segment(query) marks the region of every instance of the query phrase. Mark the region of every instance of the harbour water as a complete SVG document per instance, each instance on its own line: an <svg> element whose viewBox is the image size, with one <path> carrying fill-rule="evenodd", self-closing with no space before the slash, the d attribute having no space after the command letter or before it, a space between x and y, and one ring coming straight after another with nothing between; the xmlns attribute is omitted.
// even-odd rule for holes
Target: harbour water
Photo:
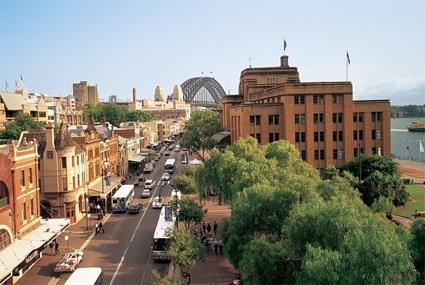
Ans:
<svg viewBox="0 0 425 285"><path fill-rule="evenodd" d="M392 154L397 157L403 159L408 159L417 161L421 161L425 162L425 153L420 153L419 149L420 147L419 141L421 141L424 148L425 148L425 133L417 132L409 132L406 127L415 120L425 121L425 118L391 118L391 146Z"/></svg>

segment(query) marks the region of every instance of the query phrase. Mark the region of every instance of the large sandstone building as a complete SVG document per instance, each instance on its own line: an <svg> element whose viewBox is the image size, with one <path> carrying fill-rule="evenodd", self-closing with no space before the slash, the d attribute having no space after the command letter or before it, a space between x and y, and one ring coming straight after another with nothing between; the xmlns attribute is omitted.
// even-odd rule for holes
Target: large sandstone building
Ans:
<svg viewBox="0 0 425 285"><path fill-rule="evenodd" d="M299 151L302 159L319 169L332 165L340 166L356 157L361 153L391 156L390 131L390 100L353 100L352 82L301 82L297 68L288 66L288 56L282 56L280 66L259 68L255 67L244 69L241 73L239 87L239 95L228 95L223 100L222 124L224 128L229 130L231 134L231 142L235 142L239 137L254 136L260 144L266 144L277 140L284 139L295 145Z"/></svg>
<svg viewBox="0 0 425 285"><path fill-rule="evenodd" d="M73 97L75 98L76 108L77 110L81 110L84 105L89 104L93 106L95 106L99 103L99 99L98 86L96 85L89 85L87 81L81 81L78 83L74 83L73 86Z"/></svg>

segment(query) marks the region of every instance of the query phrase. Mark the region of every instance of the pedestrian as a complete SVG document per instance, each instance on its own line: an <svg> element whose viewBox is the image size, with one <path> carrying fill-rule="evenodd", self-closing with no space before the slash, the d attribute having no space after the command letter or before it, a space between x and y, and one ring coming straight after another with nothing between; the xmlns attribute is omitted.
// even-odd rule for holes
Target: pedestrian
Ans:
<svg viewBox="0 0 425 285"><path fill-rule="evenodd" d="M220 251L221 256L223 254L223 250L224 244L223 240L220 239L218 242L218 246Z"/></svg>
<svg viewBox="0 0 425 285"><path fill-rule="evenodd" d="M99 232L99 226L96 222L95 227L95 234L96 236Z"/></svg>
<svg viewBox="0 0 425 285"><path fill-rule="evenodd" d="M216 221L214 221L213 229L214 231L215 236L217 233L217 231L218 225Z"/></svg>
<svg viewBox="0 0 425 285"><path fill-rule="evenodd" d="M103 209L101 209L100 212L100 220L102 220L104 215Z"/></svg>
<svg viewBox="0 0 425 285"><path fill-rule="evenodd" d="M210 223L208 223L207 227L207 231L209 234L211 230L211 226Z"/></svg>
<svg viewBox="0 0 425 285"><path fill-rule="evenodd" d="M203 232L204 233L206 233L206 226L204 222L202 226Z"/></svg>
<svg viewBox="0 0 425 285"><path fill-rule="evenodd" d="M218 249L219 244L217 239L215 239L213 243L214 245L215 254L217 255Z"/></svg>
<svg viewBox="0 0 425 285"><path fill-rule="evenodd" d="M99 224L98 230L100 234L100 230L102 230L102 233L105 233L104 229L103 224L101 221Z"/></svg>
<svg viewBox="0 0 425 285"><path fill-rule="evenodd" d="M100 208L100 204L96 204L98 205L96 206L97 212L100 212L101 206Z"/></svg>
<svg viewBox="0 0 425 285"><path fill-rule="evenodd" d="M59 254L60 255L59 247L59 243L57 242L55 242L55 255Z"/></svg>

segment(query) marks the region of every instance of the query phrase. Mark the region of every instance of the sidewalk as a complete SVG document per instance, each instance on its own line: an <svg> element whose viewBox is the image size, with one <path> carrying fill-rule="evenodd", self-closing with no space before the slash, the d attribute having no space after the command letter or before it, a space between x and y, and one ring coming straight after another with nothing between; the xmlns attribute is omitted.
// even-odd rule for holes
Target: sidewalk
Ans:
<svg viewBox="0 0 425 285"><path fill-rule="evenodd" d="M220 252L216 255L213 248L210 248L204 261L199 263L193 268L189 270L191 277L191 284L230 284L235 277L236 271L224 252L222 256ZM214 235L213 230L211 230L212 236L219 238L220 232L222 230L225 219L230 219L231 211L228 205L219 205L214 201L205 201L204 208L208 210L204 220L205 221L206 226L209 222L212 228L215 220L218 225L218 231L217 236Z"/></svg>
<svg viewBox="0 0 425 285"><path fill-rule="evenodd" d="M18 280L17 284L55 284L61 279L54 277L54 267L59 260L68 250L79 249L84 245L84 247L87 245L90 237L94 232L95 224L100 222L98 221L97 216L93 215L89 218L88 229L87 231L87 220L84 218L77 223L72 225L56 239L59 244L59 248L60 254L56 255L54 253L54 248L52 249L48 246L44 249L42 257L29 271L24 274L22 278ZM105 223L110 215L109 214L104 217L103 222ZM68 241L65 241L65 236L68 236Z"/></svg>

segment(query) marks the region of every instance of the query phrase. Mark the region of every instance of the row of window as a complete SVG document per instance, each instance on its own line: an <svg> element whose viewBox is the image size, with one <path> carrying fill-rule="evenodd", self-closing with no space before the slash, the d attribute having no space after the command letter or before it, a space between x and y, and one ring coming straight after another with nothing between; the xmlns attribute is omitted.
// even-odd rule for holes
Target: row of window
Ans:
<svg viewBox="0 0 425 285"><path fill-rule="evenodd" d="M343 94L332 94L332 102L335 104L342 104L343 102ZM305 104L305 95L295 95L294 98L294 104L298 105L301 104ZM313 95L313 103L316 104L324 104L324 95Z"/></svg>
<svg viewBox="0 0 425 285"><path fill-rule="evenodd" d="M22 223L25 224L28 218L28 214L26 208L27 210L27 202L24 202L22 205L21 211L22 215ZM31 198L29 208L29 213L31 217L35 215L35 209L34 198Z"/></svg>
<svg viewBox="0 0 425 285"><path fill-rule="evenodd" d="M71 158L71 163L72 167L74 167L76 161L76 166L79 166L80 164L80 158L79 156L75 157L73 155ZM61 160L62 169L66 169L67 167L67 159L66 157L62 157ZM81 156L81 164L84 164L84 156L85 155Z"/></svg>
<svg viewBox="0 0 425 285"><path fill-rule="evenodd" d="M21 188L25 187L26 186L26 182L27 176L25 174L25 170L21 170L19 173L20 180L20 184ZM29 184L33 184L33 170L34 169L30 168L28 170L28 182Z"/></svg>
<svg viewBox="0 0 425 285"><path fill-rule="evenodd" d="M319 132L314 132L314 141L317 142L324 142L325 138L325 135L323 131ZM306 138L306 136L305 132L296 132L295 135L295 142L305 142ZM333 141L343 141L344 139L343 135L343 131L333 131ZM371 132L372 140L380 140L381 138L381 130L379 129L373 129ZM353 133L353 140L363 140L363 130L354 130Z"/></svg>
<svg viewBox="0 0 425 285"><path fill-rule="evenodd" d="M80 174L77 175L72 177L72 189L75 189L79 187L85 183L86 181L85 173L84 171L81 175L81 180L80 178ZM68 191L68 181L67 177L63 177L62 180L63 191Z"/></svg>
<svg viewBox="0 0 425 285"><path fill-rule="evenodd" d="M313 120L314 124L324 123L324 113L313 113ZM252 115L248 117L251 125L261 125L261 115ZM332 113L332 123L343 123L343 113L340 112L336 113ZM279 115L275 114L271 114L273 115L268 115L268 121L269 125L279 125ZM294 115L295 124L305 124L306 120L305 121L306 115L303 113L297 114ZM372 122L382 121L382 112L371 112L371 118ZM353 122L363 122L363 112L354 112L353 115ZM93 152L89 151L89 156L92 157L92 153Z"/></svg>

